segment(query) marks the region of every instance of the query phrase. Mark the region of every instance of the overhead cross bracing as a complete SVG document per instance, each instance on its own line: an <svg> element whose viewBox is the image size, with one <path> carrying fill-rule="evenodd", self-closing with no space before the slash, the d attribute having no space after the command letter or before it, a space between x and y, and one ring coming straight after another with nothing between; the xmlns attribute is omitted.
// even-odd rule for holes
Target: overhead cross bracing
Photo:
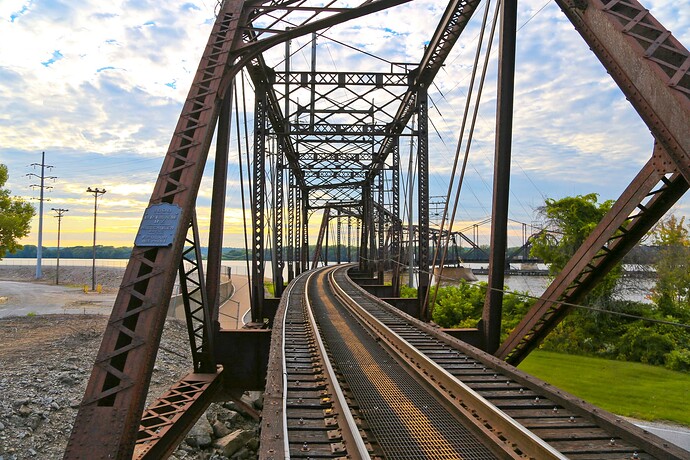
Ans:
<svg viewBox="0 0 690 460"><path fill-rule="evenodd" d="M348 242L352 236L361 267L382 283L384 260L397 260L403 242L400 161L402 141L411 140L417 169L413 176L416 223L408 238L420 279L416 313L422 313L430 280L429 240L429 88L480 2L475 0L450 2L418 63L388 63L374 71L321 71L317 52L305 51L306 63L298 65L288 41L316 33L316 43L327 42L329 28L406 2L402 0L377 0L353 7L347 3L223 1L174 133L149 203L67 448L66 458L82 458L97 452L104 458L131 458L135 443L137 455L145 459L148 452L169 452L212 398L222 374L225 385L261 385L261 373L242 375L235 360L246 354L265 364L259 355L276 302L265 298L266 248L272 248L275 292L279 296L284 286L283 268L287 266L288 280L310 266L310 218L321 212L324 244L330 218L348 217ZM497 353L517 363L568 313L571 303L579 301L688 188L688 51L635 0L565 0L557 2L606 67L649 127L657 142L653 156L567 269ZM246 73L254 90L253 113L242 117L251 132L251 161L248 198L253 327L262 328L238 354L236 337L218 328L219 292L230 129L249 91L239 91ZM199 295L185 305L194 360L190 367L204 374L189 376L142 414L169 299L178 273L187 296ZM202 270L195 202L213 139L217 135L207 266ZM487 310L500 309L500 302L488 301ZM492 255L492 264L506 255ZM160 237L162 226L171 231ZM508 183L497 184L505 193Z"/></svg>

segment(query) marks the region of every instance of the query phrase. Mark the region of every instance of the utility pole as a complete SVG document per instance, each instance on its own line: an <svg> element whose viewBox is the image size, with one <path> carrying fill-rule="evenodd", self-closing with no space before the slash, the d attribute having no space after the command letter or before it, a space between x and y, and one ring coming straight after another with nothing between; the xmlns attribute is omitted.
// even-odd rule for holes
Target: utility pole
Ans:
<svg viewBox="0 0 690 460"><path fill-rule="evenodd" d="M97 204L98 196L106 193L106 190L97 188L93 189L89 186L85 192L94 194L94 218L93 233L92 272L92 283L91 290L94 291L95 289L95 271L96 249L96 233L97 211Z"/></svg>
<svg viewBox="0 0 690 460"><path fill-rule="evenodd" d="M58 219L57 245L56 271L56 285L59 285L59 272L60 250L60 244L61 224L61 220L64 215L64 213L69 211L68 209L58 208L52 208L50 209L56 213L55 217L59 218Z"/></svg>
<svg viewBox="0 0 690 460"><path fill-rule="evenodd" d="M39 224L37 250L37 260L35 278L38 279L42 278L42 238L43 216L44 188L53 188L49 186L45 186L45 179L54 180L58 178L54 176L45 176L45 168L52 169L54 166L45 164L45 152L42 152L42 158L41 163L34 163L29 166L35 167L40 166L41 170L40 176L34 173L29 173L25 176L40 178L40 184L33 184L29 187L34 188L38 187L40 189L39 206Z"/></svg>

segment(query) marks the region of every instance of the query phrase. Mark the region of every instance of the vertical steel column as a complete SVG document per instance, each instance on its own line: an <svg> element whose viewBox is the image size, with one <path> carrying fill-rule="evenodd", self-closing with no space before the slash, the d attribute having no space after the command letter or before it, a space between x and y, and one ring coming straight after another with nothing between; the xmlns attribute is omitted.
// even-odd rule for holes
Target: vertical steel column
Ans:
<svg viewBox="0 0 690 460"><path fill-rule="evenodd" d="M253 199L252 204L252 273L251 282L252 288L251 293L253 301L252 310L252 322L258 323L263 320L264 286L264 250L265 240L264 236L265 218L264 210L265 200L265 162L266 146L267 112L268 106L265 82L256 85L255 96L254 153L252 192Z"/></svg>
<svg viewBox="0 0 690 460"><path fill-rule="evenodd" d="M384 262L385 216L383 211L385 204L384 199L385 165L381 165L381 170L378 179L378 188L377 227L377 276L380 284L383 284L384 274Z"/></svg>
<svg viewBox="0 0 690 460"><path fill-rule="evenodd" d="M278 135L278 141L276 157L276 174L274 188L275 193L274 200L274 214L275 218L274 239L273 249L275 254L274 258L275 262L273 278L274 286L274 297L281 297L283 290L283 271L284 267L283 246L283 218L284 196L283 187L284 175L283 171L284 167L284 154L287 137L285 133Z"/></svg>
<svg viewBox="0 0 690 460"><path fill-rule="evenodd" d="M296 276L302 272L302 236L302 199L301 201L302 191L297 182L296 177L292 177L295 179L295 203L294 207L295 213L295 254Z"/></svg>
<svg viewBox="0 0 690 460"><path fill-rule="evenodd" d="M402 223L400 219L399 178L400 161L399 136L395 142L392 154L392 208L393 216L391 240L392 277L392 288L394 297L398 297L400 289L399 268L400 244L402 228Z"/></svg>
<svg viewBox="0 0 690 460"><path fill-rule="evenodd" d="M325 249L323 257L324 262L324 266L328 266L328 262L329 240L330 216L330 209L328 209L324 212L328 212L328 218L326 219L325 236Z"/></svg>
<svg viewBox="0 0 690 460"><path fill-rule="evenodd" d="M210 311L210 321L216 331L220 329L220 325L218 321L220 300L221 268L223 236L223 230L227 181L228 162L230 135L230 127L232 119L232 91L226 91L221 107L218 124L211 209L207 261L206 286Z"/></svg>
<svg viewBox="0 0 690 460"><path fill-rule="evenodd" d="M370 208L371 198L371 185L367 182L363 185L362 192L362 225L359 245L360 249L359 254L359 267L361 271L369 271L369 239L368 235L371 222L371 212Z"/></svg>
<svg viewBox="0 0 690 460"><path fill-rule="evenodd" d="M428 315L427 294L430 280L429 273L429 195L428 146L428 106L427 89L424 84L420 84L417 94L418 120L418 234L419 257L418 262L418 299L420 303L420 320L429 320Z"/></svg>
<svg viewBox="0 0 690 460"><path fill-rule="evenodd" d="M336 232L337 233L336 242L337 246L336 251L336 263L341 265L341 238L342 230L341 211L342 210L338 209L337 221Z"/></svg>
<svg viewBox="0 0 690 460"><path fill-rule="evenodd" d="M301 239L302 265L303 271L307 271L309 268L309 243L308 220L309 216L308 214L309 210L308 203L309 194L308 190L302 190L301 193L302 226L301 231Z"/></svg>
<svg viewBox="0 0 690 460"><path fill-rule="evenodd" d="M288 210L287 208L288 218L287 230L288 234L287 236L288 246L288 282L291 282L295 275L294 265L295 267L295 190L294 175L291 169L288 169Z"/></svg>
<svg viewBox="0 0 690 460"><path fill-rule="evenodd" d="M352 220L351 216L348 216L347 231L347 256L348 262L352 262L351 243L352 224Z"/></svg>
<svg viewBox="0 0 690 460"><path fill-rule="evenodd" d="M288 233L287 237L288 251L287 257L288 261L288 283L294 278L294 208L294 175L290 168L288 171L288 204L287 208L288 218L288 223L287 227ZM291 40L285 41L285 56L284 60L285 68L284 103L284 128L285 141L289 142L290 124L289 116L290 114L290 86L289 82L290 64L290 50Z"/></svg>
<svg viewBox="0 0 690 460"><path fill-rule="evenodd" d="M358 241L355 247L357 248L356 255L356 259L359 261L361 258L361 245ZM359 237L361 237L360 229L361 219L361 217L358 221L357 219L355 235ZM361 261L360 264L361 266Z"/></svg>
<svg viewBox="0 0 690 460"><path fill-rule="evenodd" d="M516 29L517 19L517 0L504 0L501 5L501 33L500 37L496 127L495 160L490 251L488 289L482 316L482 326L485 350L490 353L494 353L500 345L502 307L507 239L507 228L512 137Z"/></svg>
<svg viewBox="0 0 690 460"><path fill-rule="evenodd" d="M377 249L377 245L376 230L377 226L376 209L374 205L374 183L372 179L369 189L368 202L369 217L368 218L369 222L367 226L368 227L369 245L369 251L367 255L368 272L370 276L373 276L376 268L376 262L378 258Z"/></svg>

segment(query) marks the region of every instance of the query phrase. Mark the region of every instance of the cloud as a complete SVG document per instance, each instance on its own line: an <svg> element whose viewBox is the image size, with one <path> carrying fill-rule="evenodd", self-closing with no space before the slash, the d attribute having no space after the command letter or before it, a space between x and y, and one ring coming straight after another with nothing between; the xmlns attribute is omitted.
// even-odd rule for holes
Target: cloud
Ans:
<svg viewBox="0 0 690 460"><path fill-rule="evenodd" d="M22 46L0 46L0 161L10 167L10 186L17 195L32 196L25 174L44 149L58 178L50 198L69 207L72 220L88 227L92 201L84 191L90 185L109 189L102 202L104 236L107 228L136 231L212 26L215 2L133 0L112 2L7 0L0 3L0 42ZM512 216L530 221L533 209L547 197L597 192L604 198L616 197L651 154L651 136L643 123L555 3L542 0L521 0L519 7L512 186L511 209ZM320 70L388 72L399 64L417 65L445 7L442 1L418 0L328 29L318 41L317 60ZM430 88L430 194L445 195L468 90L483 9L483 2ZM463 220L482 219L489 211L493 163L496 60L495 44L473 142L463 193ZM677 2L645 0L645 5L683 43L690 43L690 9ZM228 192L228 212L235 226L241 208L236 140L233 135ZM292 40L292 68L310 69L309 35ZM199 215L207 215L211 195L212 153L199 194ZM282 69L283 44L264 53L269 65ZM392 95L381 89L367 94L365 103L381 104ZM253 94L247 94L250 144L253 118ZM353 97L349 90L339 89L328 96ZM401 149L401 162L406 169L408 144ZM310 99L308 87L299 95L301 105ZM385 108L388 117L398 108L394 100Z"/></svg>

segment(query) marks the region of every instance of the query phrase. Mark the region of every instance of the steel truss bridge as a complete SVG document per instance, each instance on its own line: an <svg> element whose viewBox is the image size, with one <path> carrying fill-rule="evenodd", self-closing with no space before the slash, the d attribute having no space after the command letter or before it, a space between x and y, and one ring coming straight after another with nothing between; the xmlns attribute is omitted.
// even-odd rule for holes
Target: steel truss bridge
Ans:
<svg viewBox="0 0 690 460"><path fill-rule="evenodd" d="M276 346L286 327L278 318L294 314L285 305L301 290L317 289L296 282L308 277L319 258L309 261L309 217L322 210L323 219L315 247L322 247L330 219L336 219L340 244L342 225L347 225L348 246L358 247L359 263L351 276L408 315L404 318L425 329L431 265L429 210L429 87L482 3L478 0L450 0L419 62L390 65L372 72L325 72L313 58L308 68L293 68L289 58L273 68L268 66L266 56L280 48L290 57L290 42L402 4L410 0L371 0L357 6L337 1L324 3L307 0L225 0L221 4L147 208L66 449L65 458L162 458L169 455L220 390L264 389L278 409L264 419L263 433L274 433L267 421L278 413L277 425L294 422L289 401L294 395L289 380L279 386L289 369L274 357L307 351ZM611 209L511 335L500 343L500 323L505 259L515 66L516 0L503 0L500 10L500 39L489 286L481 326L456 340L438 332L428 351L459 353L510 386L516 382L538 402L544 385L515 371L512 366L521 362L688 190L690 182L690 52L636 0L554 0L642 118L655 140L650 158ZM522 420L497 401L485 406L472 392L459 393L463 372L442 372L444 391L454 393L450 419L468 419L467 410L482 420L466 430L479 437L493 455L515 458L562 458L565 454L549 444L549 416L566 410L585 429L572 434L580 438L594 422L611 448L624 444L640 458L682 458L686 454L647 434L637 433L595 408L571 401L559 391L542 394L554 407ZM254 91L250 183L251 328L236 331L220 330L218 319L223 230L231 126L240 119L239 75L248 74ZM181 283L193 360L189 375L144 409L171 292L177 277ZM383 261L397 258L411 234L419 274L418 299L399 300L398 264L393 264L393 286L383 286ZM207 265L202 264L195 203L214 136L216 144ZM415 230L403 229L400 158L402 141L411 141L418 169L414 186ZM356 429L334 434L350 457L380 455L386 431L396 430L384 424L375 431L376 446L363 446ZM310 445L294 446L289 430L276 432L271 443L262 439L262 458L310 455ZM271 236L276 298L265 297L265 250ZM381 339L390 349L413 346L391 341L394 334L384 331ZM338 393L330 380L320 391L329 398ZM358 410L339 405L340 421ZM364 426L378 423L360 410ZM331 446L330 456L340 457L344 450ZM589 456L608 458L601 449Z"/></svg>

